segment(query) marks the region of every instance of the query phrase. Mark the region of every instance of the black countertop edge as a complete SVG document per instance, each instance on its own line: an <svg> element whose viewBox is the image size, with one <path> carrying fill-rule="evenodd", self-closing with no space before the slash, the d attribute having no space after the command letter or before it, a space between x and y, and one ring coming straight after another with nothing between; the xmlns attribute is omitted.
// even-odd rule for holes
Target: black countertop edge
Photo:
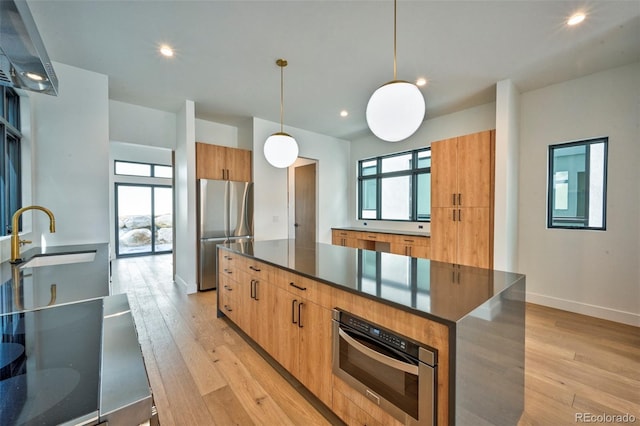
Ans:
<svg viewBox="0 0 640 426"><path fill-rule="evenodd" d="M319 277L293 269L281 265L249 254L237 251L223 245L218 245L217 248L224 250L254 259L277 268L289 271L296 274L328 285L334 288L348 292L398 309L445 325L451 329L455 327L457 322L417 309L413 309L405 305L375 296L368 293L364 293L349 287L343 286L337 283L323 279Z"/></svg>
<svg viewBox="0 0 640 426"><path fill-rule="evenodd" d="M409 231L403 230L379 229L375 228L359 227L333 227L330 229L335 230L349 231L366 232L403 235L425 237L430 238L430 232Z"/></svg>

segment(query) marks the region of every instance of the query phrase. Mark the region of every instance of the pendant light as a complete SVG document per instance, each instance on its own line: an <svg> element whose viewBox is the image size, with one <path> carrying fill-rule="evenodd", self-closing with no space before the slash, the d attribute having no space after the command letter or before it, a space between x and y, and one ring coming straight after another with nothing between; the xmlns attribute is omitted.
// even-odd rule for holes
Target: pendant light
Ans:
<svg viewBox="0 0 640 426"><path fill-rule="evenodd" d="M394 0L394 45L393 80L379 87L372 95L367 105L366 114L368 126L377 137L387 142L397 142L405 139L412 135L420 126L424 119L425 109L425 103L423 95L417 86L409 82L397 79L396 42L397 0Z"/></svg>
<svg viewBox="0 0 640 426"><path fill-rule="evenodd" d="M264 145L264 155L267 161L273 166L277 168L286 168L293 164L297 158L299 150L296 140L291 136L283 131L283 70L289 63L283 59L279 59L275 62L281 69L280 111L280 123L281 125L280 132L275 133L268 137Z"/></svg>

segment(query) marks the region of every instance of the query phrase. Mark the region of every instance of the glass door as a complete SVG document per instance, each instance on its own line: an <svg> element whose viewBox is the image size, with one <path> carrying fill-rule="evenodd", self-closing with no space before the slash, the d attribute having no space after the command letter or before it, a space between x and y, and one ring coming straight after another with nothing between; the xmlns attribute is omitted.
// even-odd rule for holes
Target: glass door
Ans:
<svg viewBox="0 0 640 426"><path fill-rule="evenodd" d="M125 184L117 183L115 188L116 208L116 256L146 255L171 252L173 243L173 199L172 188L167 186Z"/></svg>

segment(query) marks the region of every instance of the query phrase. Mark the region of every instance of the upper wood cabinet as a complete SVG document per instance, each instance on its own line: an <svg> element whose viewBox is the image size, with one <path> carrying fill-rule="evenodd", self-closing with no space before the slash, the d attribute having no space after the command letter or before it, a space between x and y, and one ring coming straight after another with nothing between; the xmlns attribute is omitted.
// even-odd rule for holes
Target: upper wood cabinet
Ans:
<svg viewBox="0 0 640 426"><path fill-rule="evenodd" d="M201 179L211 179L222 180L243 181L247 182L251 181L251 152L252 151L196 142L196 178Z"/></svg>
<svg viewBox="0 0 640 426"><path fill-rule="evenodd" d="M432 159L431 173L432 179L431 244L431 259L439 261L486 268L493 267L494 138L494 131L486 131L436 142L431 145Z"/></svg>
<svg viewBox="0 0 640 426"><path fill-rule="evenodd" d="M432 164L431 162L432 195L431 202L433 207L491 207L493 197L493 185L494 131L485 131L477 133L458 137L432 143L431 148Z"/></svg>

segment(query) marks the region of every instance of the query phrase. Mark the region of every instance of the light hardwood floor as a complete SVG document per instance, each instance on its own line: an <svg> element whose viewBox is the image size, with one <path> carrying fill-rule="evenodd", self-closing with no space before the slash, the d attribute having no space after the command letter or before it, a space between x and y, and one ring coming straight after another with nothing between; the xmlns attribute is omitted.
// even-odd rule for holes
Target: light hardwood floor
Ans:
<svg viewBox="0 0 640 426"><path fill-rule="evenodd" d="M341 423L305 395L309 395L294 380L285 378L267 361L231 327L225 319L215 318L215 291L187 295L172 279L171 255L116 259L113 264L113 293L128 293L157 408L161 425L330 425ZM576 425L576 414L585 413L596 415L633 415L640 425L640 329L633 327L535 305L528 305L526 322L525 411L519 425Z"/></svg>

